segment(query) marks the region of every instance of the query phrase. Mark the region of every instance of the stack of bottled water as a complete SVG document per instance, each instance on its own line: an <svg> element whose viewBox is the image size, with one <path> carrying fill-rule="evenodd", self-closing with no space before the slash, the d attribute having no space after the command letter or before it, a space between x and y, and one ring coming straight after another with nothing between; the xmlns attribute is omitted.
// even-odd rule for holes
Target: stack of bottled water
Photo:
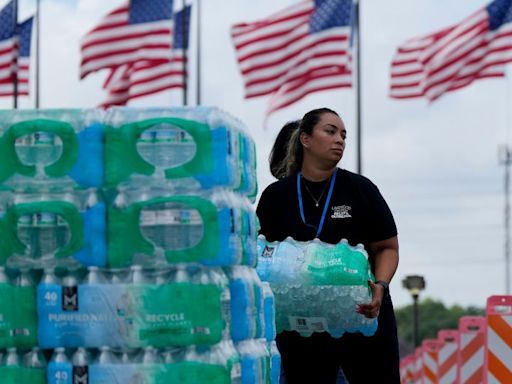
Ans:
<svg viewBox="0 0 512 384"><path fill-rule="evenodd" d="M257 220L251 203L256 195L255 147L242 123L218 109L199 107L138 110L117 108L105 112L97 110L24 111L4 113L0 125L0 150L9 157L0 167L0 293L7 302L0 310L0 378L8 384L24 382L57 384L121 382L140 383L277 383L280 361L275 342L275 318L272 291L261 282L255 271L257 259Z"/></svg>
<svg viewBox="0 0 512 384"><path fill-rule="evenodd" d="M0 375L2 383L46 383L46 356L38 347L37 331L38 327L36 285L44 268L68 267L77 268L81 265L106 264L105 221L106 212L100 189L103 185L104 153L103 112L94 110L48 110L44 111L0 111L0 151L4 159L0 163L0 289L3 302L0 311Z"/></svg>
<svg viewBox="0 0 512 384"><path fill-rule="evenodd" d="M265 291L255 269L257 258L257 220L251 203L256 195L255 148L242 122L215 108L192 108L150 109L141 110L113 109L107 112L106 149L106 185L116 191L108 211L108 267L122 270L136 265L148 280L158 285L154 290L148 288L141 296L155 298L158 291L160 303L171 297L176 298L167 304L153 307L142 300L132 300L139 313L146 317L134 319L121 339L130 341L110 343L116 347L180 347L182 356L198 356L215 361L228 361L210 356L213 352L203 350L216 345L235 345L237 360L229 382L254 383L271 383L271 360L275 371L279 371L279 357L275 343L275 328L273 315L265 316L265 293L269 296L272 292ZM119 288L119 292L110 295L108 307L115 306L113 301L134 289ZM102 340L121 337L106 327L108 335L98 338ZM169 277L153 276L153 270L169 270ZM158 319L159 324L151 323L149 319Z"/></svg>
<svg viewBox="0 0 512 384"><path fill-rule="evenodd" d="M356 305L371 302L371 294L367 280L374 280L368 261L368 255L362 245L352 246L345 240L335 245L324 243L317 239L306 242L299 242L289 237L282 242L267 242L263 236L258 236L258 262L257 271L262 280L269 282L275 297L277 331L294 330L307 337L314 332L328 332L335 337L340 337L346 332L360 332L367 336L373 335L377 328L377 320L367 318L356 312Z"/></svg>

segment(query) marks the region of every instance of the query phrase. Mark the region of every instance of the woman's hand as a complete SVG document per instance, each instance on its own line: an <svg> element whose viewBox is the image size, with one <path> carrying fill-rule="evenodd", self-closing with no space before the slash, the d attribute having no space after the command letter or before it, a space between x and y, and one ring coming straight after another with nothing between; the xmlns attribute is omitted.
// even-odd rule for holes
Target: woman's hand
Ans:
<svg viewBox="0 0 512 384"><path fill-rule="evenodd" d="M368 318L372 319L377 317L385 294L385 288L380 284L376 284L369 280L368 281L369 286L372 292L372 301L367 304L359 304L356 308L356 312L361 314Z"/></svg>

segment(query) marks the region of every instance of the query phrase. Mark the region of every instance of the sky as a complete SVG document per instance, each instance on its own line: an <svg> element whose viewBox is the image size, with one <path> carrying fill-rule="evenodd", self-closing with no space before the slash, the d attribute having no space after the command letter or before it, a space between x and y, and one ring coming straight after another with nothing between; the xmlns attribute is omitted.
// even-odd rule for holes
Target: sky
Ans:
<svg viewBox="0 0 512 384"><path fill-rule="evenodd" d="M424 100L395 100L388 97L390 63L397 46L409 38L432 32L457 22L487 4L486 0L361 0L362 116L362 173L377 185L391 208L399 230L400 264L391 284L391 292L396 308L409 304L413 301L401 283L405 276L417 274L424 276L427 288L419 296L443 301L448 306L455 305L485 307L487 296L505 293L504 169L499 160L499 148L510 144L512 117L512 78L478 81L431 104ZM201 0L201 104L216 106L229 112L244 121L257 145L259 192L274 181L268 170L268 154L279 129L288 121L299 118L310 109L324 106L336 110L344 120L348 133L347 148L339 167L356 172L355 94L353 89L341 89L310 95L294 105L272 115L264 126L267 97L244 101L242 79L238 70L229 31L232 24L261 19L299 0ZM40 108L94 107L102 102L105 95L100 87L107 73L100 71L79 82L79 42L81 37L98 22L102 16L121 4L123 0L41 0L41 49ZM129 105L136 107L182 105L182 94L177 91L170 91L135 101ZM193 43L191 55L189 105L196 105L196 57ZM34 12L34 0L20 0L20 20ZM34 98L29 97L19 100L21 108L34 108ZM0 99L0 108L12 108L12 99ZM195 29L190 39L196 40ZM8 1L0 0L0 7Z"/></svg>

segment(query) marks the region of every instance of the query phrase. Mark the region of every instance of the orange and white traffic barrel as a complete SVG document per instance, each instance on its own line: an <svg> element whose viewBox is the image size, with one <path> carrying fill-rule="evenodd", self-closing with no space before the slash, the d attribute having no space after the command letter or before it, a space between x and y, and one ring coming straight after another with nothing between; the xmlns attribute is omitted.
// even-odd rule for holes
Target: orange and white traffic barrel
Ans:
<svg viewBox="0 0 512 384"><path fill-rule="evenodd" d="M484 383L488 384L501 383L512 383L512 296L508 295L501 296L492 296L487 299L486 317L487 323L484 374Z"/></svg>
<svg viewBox="0 0 512 384"><path fill-rule="evenodd" d="M459 347L457 357L457 383L464 384L480 384L483 382L484 360L485 339L486 321L483 316L464 316L459 319Z"/></svg>
<svg viewBox="0 0 512 384"><path fill-rule="evenodd" d="M438 340L441 346L440 347L438 355L438 379L439 384L451 384L455 383L457 376L457 357L459 342L459 334L458 330L442 330L438 332Z"/></svg>
<svg viewBox="0 0 512 384"><path fill-rule="evenodd" d="M415 349L414 356L414 366L413 383L416 384L423 384L423 348L420 346Z"/></svg>
<svg viewBox="0 0 512 384"><path fill-rule="evenodd" d="M438 340L432 339L427 339L422 342L422 347L423 351L422 355L423 365L423 384L431 384L438 383L438 356L440 349L440 344Z"/></svg>
<svg viewBox="0 0 512 384"><path fill-rule="evenodd" d="M414 382L414 370L415 358L414 354L411 354L406 356L400 360L400 374L401 384L413 384Z"/></svg>

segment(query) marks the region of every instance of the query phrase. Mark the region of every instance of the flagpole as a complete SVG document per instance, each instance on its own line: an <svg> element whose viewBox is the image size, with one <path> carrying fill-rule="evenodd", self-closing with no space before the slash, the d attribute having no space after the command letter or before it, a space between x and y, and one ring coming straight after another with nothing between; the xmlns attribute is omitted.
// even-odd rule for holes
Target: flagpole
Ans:
<svg viewBox="0 0 512 384"><path fill-rule="evenodd" d="M17 0L14 0L13 5L14 10L13 11L13 37L14 39L18 38L17 47L17 52L14 58L13 85L13 108L16 109L18 108L18 59L20 46L19 41L19 37L17 34L18 6Z"/></svg>
<svg viewBox="0 0 512 384"><path fill-rule="evenodd" d="M197 18L196 22L197 24L197 31L196 52L196 105L201 105L201 64L200 60L201 56L201 0L197 0L196 8L197 10Z"/></svg>
<svg viewBox="0 0 512 384"><path fill-rule="evenodd" d="M183 59L183 104L185 107L187 104L188 93L187 90L188 86L187 63L188 59L187 54L188 49L185 46L185 41L189 39L187 39L187 32L186 8L186 0L183 0L182 3L182 16L183 14L182 21L182 27L181 25L182 33L182 37Z"/></svg>
<svg viewBox="0 0 512 384"><path fill-rule="evenodd" d="M40 22L41 18L40 7L40 0L36 0L36 23L37 21L36 28L36 53L35 62L36 66L35 71L35 109L39 108L40 102L39 104L40 96L39 90L40 80Z"/></svg>
<svg viewBox="0 0 512 384"><path fill-rule="evenodd" d="M361 47L360 40L361 42L360 13L359 0L355 0L354 5L355 18L356 28L355 27L356 33L356 82L355 86L356 94L356 124L357 146L357 173L360 174L362 173L362 158L361 154L362 148L361 120Z"/></svg>

